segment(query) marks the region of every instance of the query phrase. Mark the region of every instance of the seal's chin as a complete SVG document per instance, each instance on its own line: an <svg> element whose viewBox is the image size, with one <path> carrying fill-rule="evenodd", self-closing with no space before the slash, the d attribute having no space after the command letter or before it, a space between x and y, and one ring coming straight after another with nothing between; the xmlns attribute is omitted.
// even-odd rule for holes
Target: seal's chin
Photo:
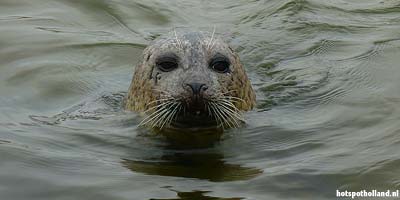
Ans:
<svg viewBox="0 0 400 200"><path fill-rule="evenodd" d="M208 128L217 127L218 125L216 121L212 118L208 116L204 116L200 115L201 116L193 115L189 115L185 114L187 115L178 116L178 118L172 123L171 124L172 127L177 128L186 128L184 129L191 128Z"/></svg>

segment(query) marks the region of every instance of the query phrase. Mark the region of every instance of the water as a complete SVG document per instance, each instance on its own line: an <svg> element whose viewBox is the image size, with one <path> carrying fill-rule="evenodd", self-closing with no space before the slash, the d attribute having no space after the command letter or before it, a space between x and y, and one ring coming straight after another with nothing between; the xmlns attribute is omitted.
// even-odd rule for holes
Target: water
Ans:
<svg viewBox="0 0 400 200"><path fill-rule="evenodd" d="M400 2L396 0L338 0L200 1L181 1L87 0L83 1L67 0L1 0L0 8L0 199L206 199L335 199L336 190L358 191L362 189L393 190L400 188L400 67ZM171 32L173 28L211 31L215 25L217 33L227 39L240 56L257 91L258 108L246 114L247 127L227 131L221 141L210 147L199 149L182 149L172 146L161 137L136 127L142 118L120 108L130 82L134 65L138 62L141 52L150 41L159 35Z"/></svg>

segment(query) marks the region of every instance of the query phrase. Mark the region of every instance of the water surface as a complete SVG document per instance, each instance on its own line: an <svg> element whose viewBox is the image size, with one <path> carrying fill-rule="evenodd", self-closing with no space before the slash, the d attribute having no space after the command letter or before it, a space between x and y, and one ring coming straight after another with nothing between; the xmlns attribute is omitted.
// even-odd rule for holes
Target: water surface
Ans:
<svg viewBox="0 0 400 200"><path fill-rule="evenodd" d="M2 0L0 6L0 199L139 199L258 199L335 199L336 190L358 191L362 189L393 190L400 188L400 67L400 2L396 0L342 0L196 1L191 2L180 0L169 1L99 0ZM152 134L147 130L136 128L142 118L134 113L124 111L121 107L135 66L139 61L141 52L149 42L159 35L171 33L173 28L212 31L215 25L217 34L225 38L239 54L257 93L258 108L246 114L247 127L227 131L221 141L207 148L197 149L179 149L168 143L163 137Z"/></svg>

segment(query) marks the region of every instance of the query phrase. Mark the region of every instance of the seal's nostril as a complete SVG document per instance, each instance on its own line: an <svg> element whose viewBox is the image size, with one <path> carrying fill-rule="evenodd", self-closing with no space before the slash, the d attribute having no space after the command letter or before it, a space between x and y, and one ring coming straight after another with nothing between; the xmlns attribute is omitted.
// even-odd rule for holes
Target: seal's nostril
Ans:
<svg viewBox="0 0 400 200"><path fill-rule="evenodd" d="M208 88L205 84L201 83L192 83L188 84L185 84L190 87L193 93L193 95L197 95L200 94L201 91L204 91L208 89Z"/></svg>

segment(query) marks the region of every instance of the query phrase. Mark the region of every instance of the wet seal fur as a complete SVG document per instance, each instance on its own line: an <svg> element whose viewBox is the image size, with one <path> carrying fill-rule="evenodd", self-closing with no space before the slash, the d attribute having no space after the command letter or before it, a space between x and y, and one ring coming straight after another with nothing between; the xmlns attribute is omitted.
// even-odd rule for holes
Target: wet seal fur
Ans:
<svg viewBox="0 0 400 200"><path fill-rule="evenodd" d="M139 124L160 130L203 127L224 129L231 127L239 127L243 121L242 112L250 110L256 105L256 98L250 82L236 52L225 42L213 33L194 32L182 34L172 33L171 35L157 39L144 50L142 60L135 70L127 97L125 106L127 110L144 113L146 118Z"/></svg>

